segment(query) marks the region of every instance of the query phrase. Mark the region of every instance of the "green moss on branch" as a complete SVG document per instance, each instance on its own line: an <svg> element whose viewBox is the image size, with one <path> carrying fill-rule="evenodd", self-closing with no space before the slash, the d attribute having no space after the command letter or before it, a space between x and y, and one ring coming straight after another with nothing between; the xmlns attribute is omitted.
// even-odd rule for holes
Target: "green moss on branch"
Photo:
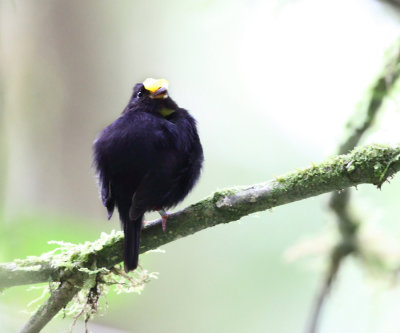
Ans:
<svg viewBox="0 0 400 333"><path fill-rule="evenodd" d="M156 220L146 225L143 231L140 249L141 253L154 249L180 238L219 224L238 220L242 217L258 211L263 211L271 208L325 193L363 184L372 184L380 187L385 180L400 170L400 146L396 147L377 145L371 145L357 148L347 155L341 155L330 158L319 164L281 176L267 182L249 186L233 188L219 191L199 202L190 206L183 210L170 215L167 232L163 234L160 220ZM109 235L103 234L99 240L80 245L64 244L58 252L50 252L39 257L32 257L6 264L0 264L0 289L16 285L44 282L51 280L56 282L66 272L82 271L82 269L105 268L109 269L121 262L123 238L121 233L113 233Z"/></svg>

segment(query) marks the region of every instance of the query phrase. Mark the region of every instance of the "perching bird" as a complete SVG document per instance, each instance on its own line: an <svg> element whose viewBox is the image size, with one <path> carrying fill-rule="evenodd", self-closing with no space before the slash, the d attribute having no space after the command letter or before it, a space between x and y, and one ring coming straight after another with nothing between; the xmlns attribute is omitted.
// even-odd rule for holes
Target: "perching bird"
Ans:
<svg viewBox="0 0 400 333"><path fill-rule="evenodd" d="M165 210L174 206L184 199L191 190L199 178L203 160L203 152L197 131L195 119L184 109L180 108L168 95L168 82L163 79L146 79L143 83L139 83L134 87L132 96L127 106L120 117L104 129L94 143L94 161L101 190L101 197L110 219L117 205L125 237L124 242L124 266L126 272L133 270L138 266L139 245L143 219L145 212L158 210L162 216L162 225L164 231L167 217Z"/></svg>

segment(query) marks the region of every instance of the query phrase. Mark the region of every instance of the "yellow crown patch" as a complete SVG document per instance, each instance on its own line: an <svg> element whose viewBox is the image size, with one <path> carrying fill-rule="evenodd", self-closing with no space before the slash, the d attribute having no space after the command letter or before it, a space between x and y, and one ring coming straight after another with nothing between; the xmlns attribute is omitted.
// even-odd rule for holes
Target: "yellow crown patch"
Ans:
<svg viewBox="0 0 400 333"><path fill-rule="evenodd" d="M169 85L168 81L165 79L159 79L147 78L143 83L144 86L146 90L152 93L153 93L159 89L161 88L165 88L168 89L168 85Z"/></svg>

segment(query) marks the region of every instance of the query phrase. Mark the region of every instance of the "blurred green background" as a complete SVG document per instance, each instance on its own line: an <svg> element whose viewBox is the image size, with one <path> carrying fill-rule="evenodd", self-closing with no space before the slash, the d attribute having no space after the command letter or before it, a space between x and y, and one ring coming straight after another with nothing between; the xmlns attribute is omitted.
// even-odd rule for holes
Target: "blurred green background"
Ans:
<svg viewBox="0 0 400 333"><path fill-rule="evenodd" d="M334 153L347 119L360 102L384 63L384 53L400 36L400 12L390 4L376 0L330 1L307 0L233 1L224 0L116 1L97 0L37 1L0 0L0 261L4 262L54 249L49 240L80 242L96 239L101 232L120 228L117 215L109 223L99 198L91 163L91 145L98 132L120 114L128 101L133 85L149 77L164 77L169 80L171 96L183 107L188 108L198 121L205 152L205 167L200 183L180 207L184 207L223 187L256 183L321 160ZM88 325L92 332L302 332L308 319L314 297L321 278L324 259L289 262L284 258L285 251L300 241L333 231L334 222L326 207L327 196L323 195L247 217L238 222L213 228L162 247L167 252L142 255L141 264L150 271L160 272L159 279L151 282L141 295L109 295L107 310ZM377 283L354 260L347 260L323 314L320 332L384 333L399 332L400 289ZM400 184L399 177L379 191L369 186L360 186L354 198L359 212L373 232L390 233L395 241L400 234L398 199ZM41 292L20 287L7 290L0 296L1 332L16 332L28 318L27 304ZM393 93L385 104L385 112L365 142L399 142L398 126L400 119L398 94ZM57 318L42 332L62 332L68 330L71 320ZM84 331L80 322L76 331Z"/></svg>

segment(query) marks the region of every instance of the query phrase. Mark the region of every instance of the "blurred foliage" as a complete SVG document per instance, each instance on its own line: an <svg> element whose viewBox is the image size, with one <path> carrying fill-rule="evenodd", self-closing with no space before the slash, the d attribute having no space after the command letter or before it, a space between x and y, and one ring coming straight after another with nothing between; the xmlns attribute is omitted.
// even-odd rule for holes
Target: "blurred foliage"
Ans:
<svg viewBox="0 0 400 333"><path fill-rule="evenodd" d="M0 260L3 262L11 261L16 258L23 258L29 255L39 255L55 247L48 244L49 240L68 240L69 242L80 243L96 237L96 233L90 229L90 222L84 219L81 219L44 213L38 214L30 214L27 213L15 216L6 223L3 221L0 222L1 233L0 234ZM75 228L70 226L80 225L78 233ZM15 235L18 237L10 237L10 235Z"/></svg>

